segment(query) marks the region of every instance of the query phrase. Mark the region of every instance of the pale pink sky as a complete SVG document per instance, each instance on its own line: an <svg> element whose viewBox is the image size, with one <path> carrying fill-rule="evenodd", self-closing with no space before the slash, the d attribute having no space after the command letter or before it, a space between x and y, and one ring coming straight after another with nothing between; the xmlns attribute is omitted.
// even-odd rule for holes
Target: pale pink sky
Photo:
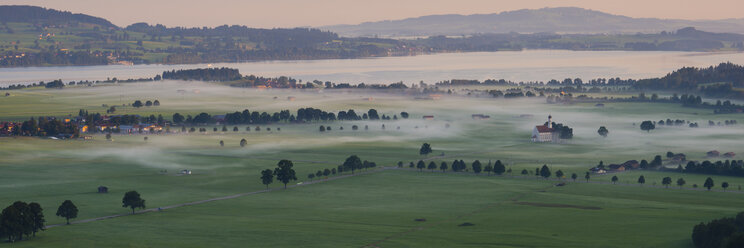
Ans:
<svg viewBox="0 0 744 248"><path fill-rule="evenodd" d="M3 0L1 4L24 5L33 5L93 15L105 18L120 26L125 26L137 22L159 23L168 26L183 26L187 27L216 26L224 24L234 24L265 28L280 27L313 26L340 24L354 24L369 21L400 19L435 14L461 14L494 13L525 8L562 7L569 6L586 8L625 16L683 19L711 19L744 18L744 1L740 0L555 0L371 0L356 0Z"/></svg>

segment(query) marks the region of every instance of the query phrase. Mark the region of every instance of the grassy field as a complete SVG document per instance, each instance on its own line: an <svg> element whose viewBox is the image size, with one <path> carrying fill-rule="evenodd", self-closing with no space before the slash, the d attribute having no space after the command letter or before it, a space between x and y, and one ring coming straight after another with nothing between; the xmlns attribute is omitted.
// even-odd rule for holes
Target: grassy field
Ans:
<svg viewBox="0 0 744 248"><path fill-rule="evenodd" d="M581 182L585 171L602 160L606 164L645 159L671 151L686 154L689 160L703 160L707 150L742 153L740 142L744 137L742 127L706 127L707 120L721 121L735 119L744 124L740 115L714 115L706 110L686 108L673 104L609 103L602 109L589 104L549 105L542 99L501 99L447 96L439 100L416 100L413 96L357 91L308 91L239 89L194 82L163 82L68 88L61 90L32 89L8 91L12 96L0 97L0 120L21 120L40 115L68 116L82 108L92 112L106 112L103 104L119 106L116 114L164 115L168 120L174 112L194 115L204 111L214 115L243 110L268 111L313 107L335 112L352 108L361 113L372 107L389 116L406 110L412 117L405 120L262 125L262 132L248 131L241 124L239 132L213 132L209 125L207 134L138 135L114 135L111 142L98 133L92 140L54 140L38 138L0 138L0 205L5 206L17 200L40 202L50 225L65 222L54 215L57 205L69 198L80 208L79 220L128 212L120 203L124 192L137 189L151 208L261 190L259 170L273 168L280 159L292 159L300 182L308 181L306 174L337 166L352 154L388 167L421 159L450 163L455 159L484 162L501 160L517 175L523 168L531 172L546 163L552 170L578 174ZM726 180L734 192L711 192L691 190L693 184L702 185L707 175L646 171L618 173L621 185L608 185L611 175L593 175L590 183L570 183L564 187L553 187L554 181L521 178L474 176L466 174L388 170L301 187L163 211L49 229L31 241L17 243L12 246L55 247L118 247L291 246L320 247L337 246L422 247L485 246L504 247L691 247L690 235L693 224L741 212L742 198L737 186L744 184L744 178L712 176L718 186ZM574 127L574 139L563 144L539 144L528 142L533 126L542 124L549 113L558 122ZM641 120L685 119L701 123L701 128L660 127L648 133L637 128ZM685 189L657 187L665 176L686 179ZM128 106L134 100L159 100L162 106L136 109ZM423 142L431 143L435 153L426 157L417 154ZM596 134L598 126L607 126L611 133L606 139ZM490 120L472 120L470 114L490 114ZM94 193L99 185L109 186L109 194ZM333 126L332 132L319 133L318 125ZM646 176L646 187L635 185L639 175ZM351 131L351 125L369 126L369 130ZM193 175L177 174L182 169L193 170ZM421 120L422 115L435 115L435 120ZM238 145L242 137L249 141L245 148ZM457 226L468 221L474 226ZM276 181L271 188L282 187Z"/></svg>
<svg viewBox="0 0 744 248"><path fill-rule="evenodd" d="M701 220L737 213L744 199L730 194L711 192L693 192L610 185L570 184L564 187L553 187L552 183L541 180L511 179L503 177L478 177L424 172L386 171L301 188L262 194L230 200L90 223L59 227L47 231L34 240L15 244L19 246L90 247L160 247L164 246L197 247L211 246L232 247L239 246L282 247L300 244L304 247L359 247L363 246L396 247L455 247L466 246L489 247L690 247L690 227ZM458 226L469 222L474 226Z"/></svg>

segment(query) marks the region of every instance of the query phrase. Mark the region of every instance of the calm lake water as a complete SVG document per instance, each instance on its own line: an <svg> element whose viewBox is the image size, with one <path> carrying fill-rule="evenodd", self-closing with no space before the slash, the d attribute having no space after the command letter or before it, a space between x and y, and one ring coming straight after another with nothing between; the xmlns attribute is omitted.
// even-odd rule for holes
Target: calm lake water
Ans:
<svg viewBox="0 0 744 248"><path fill-rule="evenodd" d="M603 77L637 78L658 77L685 66L708 67L725 61L744 65L744 53L659 52L594 51L531 50L529 51L509 52L452 53L403 57L394 57L336 60L270 61L266 62L216 63L211 66L238 68L243 75L252 74L265 77L288 76L306 81L316 80L355 84L362 82L370 84L387 83L402 81L409 84L421 81L432 83L443 80L456 79L505 79L515 81L546 81L552 79L576 78L589 79ZM205 68L208 64L195 64L191 65L144 65L126 66L120 65L67 67L0 68L0 85L19 83L27 83L60 79L64 81L93 80L104 80L110 77L115 77L120 79L152 77L166 70L198 68Z"/></svg>

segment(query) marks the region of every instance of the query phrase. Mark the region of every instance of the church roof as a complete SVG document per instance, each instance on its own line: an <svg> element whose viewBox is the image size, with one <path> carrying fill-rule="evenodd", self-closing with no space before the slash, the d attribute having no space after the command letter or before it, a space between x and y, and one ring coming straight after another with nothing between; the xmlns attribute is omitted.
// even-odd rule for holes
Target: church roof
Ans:
<svg viewBox="0 0 744 248"><path fill-rule="evenodd" d="M552 128L550 128L544 125L540 125L535 127L538 131L540 133L550 133L554 131L554 129Z"/></svg>

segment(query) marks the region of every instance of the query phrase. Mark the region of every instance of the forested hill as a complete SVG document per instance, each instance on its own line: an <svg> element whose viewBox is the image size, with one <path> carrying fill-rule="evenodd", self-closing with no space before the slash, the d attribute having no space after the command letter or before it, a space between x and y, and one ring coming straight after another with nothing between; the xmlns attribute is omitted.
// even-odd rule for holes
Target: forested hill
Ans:
<svg viewBox="0 0 744 248"><path fill-rule="evenodd" d="M515 51L526 49L559 49L596 51L619 50L658 51L744 51L744 35L729 33L714 33L700 31L694 28L685 28L675 31L670 30L648 34L583 34L523 33L478 34L461 37L435 36L412 40L402 40L358 37L354 38L340 37L335 33L310 28L260 29L237 25L199 28L169 27L158 24L137 23L124 28L118 27L103 19L86 15L28 6L0 6L0 67L126 64L146 64L150 63L179 64L259 61L264 60L289 60L334 59L416 55L429 53Z"/></svg>
<svg viewBox="0 0 744 248"><path fill-rule="evenodd" d="M4 5L0 7L0 22L6 23L9 22L23 22L46 25L79 24L83 23L100 25L100 26L108 28L118 28L106 19L83 14L75 14L65 11L61 11L34 6L10 5Z"/></svg>
<svg viewBox="0 0 744 248"><path fill-rule="evenodd" d="M731 63L722 63L717 66L705 68L685 67L668 74L664 77L639 80L634 86L639 89L674 90L693 90L697 89L702 85L717 83L729 84L734 87L744 87L744 66L738 65Z"/></svg>
<svg viewBox="0 0 744 248"><path fill-rule="evenodd" d="M146 23L137 23L124 28L127 31L144 33L151 36L170 37L174 36L183 37L210 37L214 38L229 37L241 37L253 42L262 42L265 46L284 47L306 47L325 42L330 42L339 38L337 34L330 32L317 29L300 28L286 29L265 29L251 28L244 26L234 25L230 26L226 25L220 26L213 28L196 28L168 27L159 24L155 25L150 25Z"/></svg>

